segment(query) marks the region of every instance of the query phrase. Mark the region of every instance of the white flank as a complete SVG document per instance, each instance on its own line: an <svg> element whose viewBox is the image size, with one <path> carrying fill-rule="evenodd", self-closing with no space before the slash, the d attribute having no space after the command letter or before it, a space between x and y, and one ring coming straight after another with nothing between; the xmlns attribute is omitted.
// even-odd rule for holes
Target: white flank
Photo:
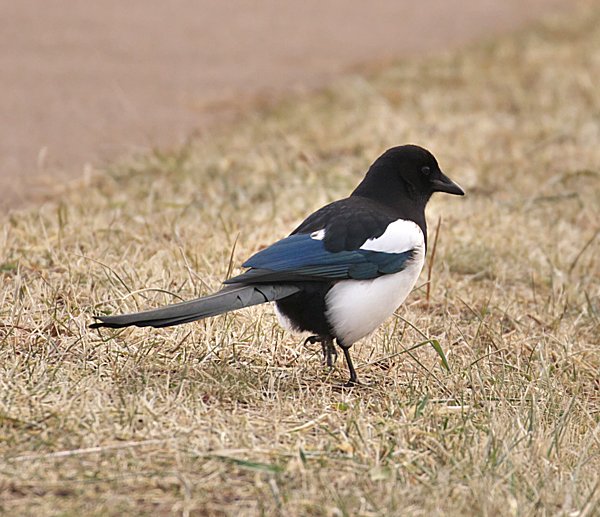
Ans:
<svg viewBox="0 0 600 517"><path fill-rule="evenodd" d="M392 222L380 238L367 241L361 248L376 251L384 251L398 253L414 249L416 253L404 270L398 273L383 276L373 280L346 280L336 283L326 296L327 317L337 336L346 347L371 333L401 305L414 287L424 264L424 236L417 224L407 221ZM399 228L405 229L400 233Z"/></svg>

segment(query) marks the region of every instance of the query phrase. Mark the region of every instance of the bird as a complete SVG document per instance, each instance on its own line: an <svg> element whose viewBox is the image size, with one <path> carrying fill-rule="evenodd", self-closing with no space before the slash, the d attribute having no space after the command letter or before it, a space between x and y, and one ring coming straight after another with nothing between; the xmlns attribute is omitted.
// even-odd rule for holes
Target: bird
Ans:
<svg viewBox="0 0 600 517"><path fill-rule="evenodd" d="M353 344L372 333L403 303L415 285L425 262L427 244L426 205L435 192L463 196L465 191L442 172L434 155L423 147L408 144L389 148L371 164L363 179L349 196L326 205L310 215L286 237L257 252L242 264L245 272L224 281L222 289L211 295L142 312L112 316L98 315L90 328L154 327L158 328L187 323L254 305L275 301L275 311L281 325L289 331L309 333L304 343L320 344L326 364L331 368L338 355L334 343L342 350L350 376L347 386L360 384L350 353Z"/></svg>

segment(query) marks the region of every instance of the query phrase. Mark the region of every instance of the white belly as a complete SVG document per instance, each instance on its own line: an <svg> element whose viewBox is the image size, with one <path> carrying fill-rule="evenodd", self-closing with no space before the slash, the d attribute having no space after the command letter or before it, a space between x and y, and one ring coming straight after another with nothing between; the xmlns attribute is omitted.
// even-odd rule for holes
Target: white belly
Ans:
<svg viewBox="0 0 600 517"><path fill-rule="evenodd" d="M398 273L383 276L373 280L345 280L335 284L326 296L327 318L337 337L347 347L371 333L402 304L415 285L424 264L423 248L420 248L407 268Z"/></svg>

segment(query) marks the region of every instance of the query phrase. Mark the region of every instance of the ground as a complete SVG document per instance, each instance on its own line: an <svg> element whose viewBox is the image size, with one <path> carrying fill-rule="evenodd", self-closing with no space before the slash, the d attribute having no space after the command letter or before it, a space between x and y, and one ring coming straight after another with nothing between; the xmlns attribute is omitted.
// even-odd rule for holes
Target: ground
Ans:
<svg viewBox="0 0 600 517"><path fill-rule="evenodd" d="M244 123L174 151L141 156L90 176L86 188L74 188L55 203L5 216L0 237L0 508L10 515L228 515L597 515L600 511L600 226L600 7L596 2L566 17L556 17L518 34L418 61L404 60L366 77L358 75L338 81L326 91L249 116ZM428 210L431 243L439 221L437 250L408 301L379 331L354 347L354 359L365 386L344 390L345 368L341 360L331 372L321 364L320 350L303 346L301 338L282 332L267 305L173 329L89 330L93 314L140 309L212 292L250 254L290 231L309 212L350 192L373 159L387 147L406 142L422 144L435 152L443 169L467 190L466 198L436 197ZM442 348L449 370L432 344Z"/></svg>
<svg viewBox="0 0 600 517"><path fill-rule="evenodd" d="M105 0L98 2L20 0L16 2L0 2L0 19L7 20L0 32L0 61L3 79L0 84L0 211L41 201L58 192L65 181L79 181L92 168L111 161L121 154L182 145L194 134L234 120L237 114L258 103L266 103L291 90L319 87L356 65L378 63L392 58L454 47L514 28L549 11L569 8L574 0L467 0L373 1L367 5L361 0L305 0L298 2L231 0L225 3L208 0Z"/></svg>

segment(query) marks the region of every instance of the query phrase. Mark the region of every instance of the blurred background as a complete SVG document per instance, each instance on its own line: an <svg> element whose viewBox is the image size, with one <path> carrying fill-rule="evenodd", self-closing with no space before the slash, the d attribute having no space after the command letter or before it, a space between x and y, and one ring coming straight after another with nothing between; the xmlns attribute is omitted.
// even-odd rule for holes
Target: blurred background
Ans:
<svg viewBox="0 0 600 517"><path fill-rule="evenodd" d="M380 0L367 3L357 0L256 1L148 0L77 2L66 0L23 0L0 3L0 60L2 75L0 86L0 211L37 202L52 194L61 183L80 179L91 167L97 167L122 154L175 146L224 122L230 122L250 107L276 99L289 92L296 93L320 87L337 75L405 56L452 48L515 28L552 10L569 7L569 0L423 0L419 1Z"/></svg>

